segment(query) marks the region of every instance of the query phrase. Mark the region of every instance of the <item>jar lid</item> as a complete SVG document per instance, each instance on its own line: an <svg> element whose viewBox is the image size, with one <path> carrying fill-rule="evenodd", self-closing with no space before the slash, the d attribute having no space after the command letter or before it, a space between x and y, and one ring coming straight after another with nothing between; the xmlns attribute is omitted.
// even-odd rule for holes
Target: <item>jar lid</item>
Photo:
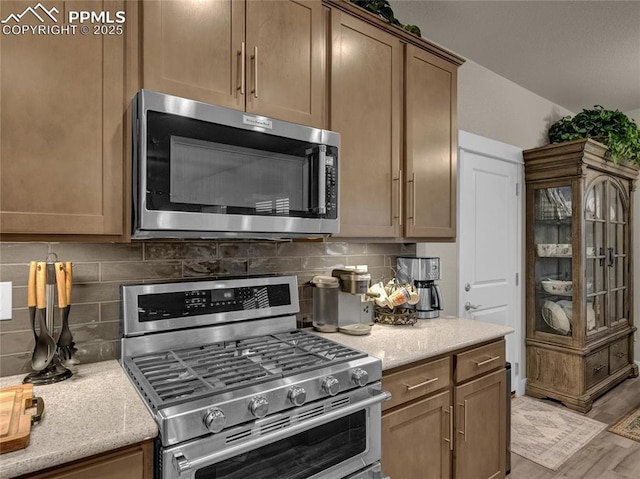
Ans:
<svg viewBox="0 0 640 479"><path fill-rule="evenodd" d="M314 276L310 283L314 286L321 288L339 288L339 282L338 278L330 276Z"/></svg>

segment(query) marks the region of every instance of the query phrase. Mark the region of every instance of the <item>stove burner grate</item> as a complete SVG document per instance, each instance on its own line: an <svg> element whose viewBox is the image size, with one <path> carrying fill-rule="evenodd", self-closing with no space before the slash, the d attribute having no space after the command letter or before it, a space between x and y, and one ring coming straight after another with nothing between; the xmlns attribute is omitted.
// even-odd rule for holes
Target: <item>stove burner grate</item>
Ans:
<svg viewBox="0 0 640 479"><path fill-rule="evenodd" d="M296 330L286 333L202 345L195 347L168 350L163 352L125 358L125 364L154 409L182 403L211 395L218 394L280 378L288 377L324 367L367 356L363 353L311 334Z"/></svg>

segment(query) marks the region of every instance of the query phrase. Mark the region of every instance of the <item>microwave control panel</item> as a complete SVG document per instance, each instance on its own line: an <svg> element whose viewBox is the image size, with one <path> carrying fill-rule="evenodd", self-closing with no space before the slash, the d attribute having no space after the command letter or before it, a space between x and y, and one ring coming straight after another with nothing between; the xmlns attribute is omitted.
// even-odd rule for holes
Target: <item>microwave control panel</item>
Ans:
<svg viewBox="0 0 640 479"><path fill-rule="evenodd" d="M326 159L325 175L326 181L326 216L329 218L337 218L337 200L338 202L337 194L338 190L336 162L333 156L327 156Z"/></svg>

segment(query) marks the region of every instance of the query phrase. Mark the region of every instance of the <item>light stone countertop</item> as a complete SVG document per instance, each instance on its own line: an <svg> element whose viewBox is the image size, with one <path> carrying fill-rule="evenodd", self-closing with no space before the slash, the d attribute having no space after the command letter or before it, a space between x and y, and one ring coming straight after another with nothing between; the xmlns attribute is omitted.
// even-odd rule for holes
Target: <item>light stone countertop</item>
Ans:
<svg viewBox="0 0 640 479"><path fill-rule="evenodd" d="M118 362L111 360L72 367L73 377L58 383L34 387L34 395L44 399L45 406L44 415L40 422L32 426L29 445L24 449L0 455L0 479L9 478L77 460L143 441L157 436L158 431L156 423ZM0 378L0 388L21 384L25 375Z"/></svg>
<svg viewBox="0 0 640 479"><path fill-rule="evenodd" d="M0 478L5 479L59 465L153 438L158 434L157 425L117 361L113 360L72 367L74 376L59 383L34 387L34 395L44 398L45 413L41 421L32 427L30 445L25 449L0 455ZM381 358L383 371L502 337L513 332L513 328L463 318L438 318L418 321L414 326L373 325L370 335L356 336L339 333L312 333ZM0 378L0 387L21 384L24 375Z"/></svg>
<svg viewBox="0 0 640 479"><path fill-rule="evenodd" d="M329 333L312 332L318 335L372 355L382 360L382 369L387 370L463 348L501 337L514 332L513 328L475 320L450 317L420 320L413 326L403 326L375 324L372 328L370 334L361 336L350 335L339 332Z"/></svg>

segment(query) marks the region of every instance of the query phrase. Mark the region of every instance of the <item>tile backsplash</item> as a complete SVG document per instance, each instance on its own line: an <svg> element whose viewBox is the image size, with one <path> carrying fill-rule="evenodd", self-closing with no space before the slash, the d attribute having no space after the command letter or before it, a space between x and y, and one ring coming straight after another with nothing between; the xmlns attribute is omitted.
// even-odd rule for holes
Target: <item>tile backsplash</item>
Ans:
<svg viewBox="0 0 640 479"><path fill-rule="evenodd" d="M0 321L0 377L29 372L34 340L30 327L27 305L27 282L29 261L43 261L54 253L60 261L73 261L73 279L72 304L69 320L77 350L77 357L82 363L87 363L116 358L120 315L120 284L135 283L260 274L294 274L298 277L300 300L299 326L307 326L311 324L312 304L310 288L304 286L314 275L329 274L333 268L348 265L367 264L373 281L392 278L397 255L415 254L416 244L331 242L185 241L149 241L126 244L41 243L0 243L0 282L12 281L12 320ZM60 325L56 314L56 330Z"/></svg>

